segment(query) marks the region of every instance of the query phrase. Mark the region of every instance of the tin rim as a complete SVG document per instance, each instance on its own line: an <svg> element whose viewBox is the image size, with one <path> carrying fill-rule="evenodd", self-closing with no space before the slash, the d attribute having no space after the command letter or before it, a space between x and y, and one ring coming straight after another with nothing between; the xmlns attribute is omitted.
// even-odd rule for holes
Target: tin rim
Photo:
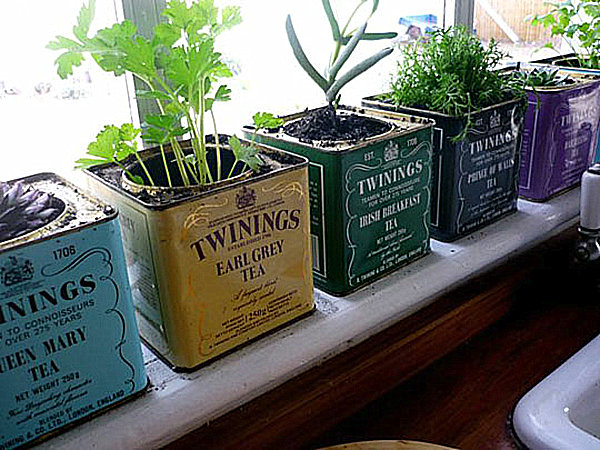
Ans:
<svg viewBox="0 0 600 450"><path fill-rule="evenodd" d="M302 147L315 149L322 152L337 154L354 151L361 148L422 129L431 128L435 122L430 118L404 114L400 112L380 109L367 105L359 107L340 105L337 110L341 112L363 116L389 124L391 127L387 132L359 140L321 141L315 140L310 143L302 141L281 131L274 133L262 130L258 132L262 137L282 140ZM301 118L308 112L319 108L315 108L281 117L287 121L294 121ZM244 126L244 132L248 134L257 133L252 126Z"/></svg>
<svg viewBox="0 0 600 450"><path fill-rule="evenodd" d="M375 140L387 135L394 130L394 125L388 121L383 120L379 118L373 117L370 115L360 111L356 111L349 109L340 109L336 112L343 116L348 116L355 115L366 119L385 124L389 127L385 132L363 138L360 141L368 142L372 140ZM348 142L348 139L339 139L337 140L311 140L315 143L322 143L327 142L329 147L335 147ZM324 108L318 108L308 111L302 113L288 122L286 123L293 123L301 120L311 111L316 111ZM301 140L282 131L285 136L299 141Z"/></svg>
<svg viewBox="0 0 600 450"><path fill-rule="evenodd" d="M394 111L403 112L409 112L416 115L423 114L434 117L440 117L448 119L454 119L461 120L465 118L469 115L473 116L496 108L502 107L506 105L513 104L517 105L524 102L524 99L514 98L476 110L460 115L451 115L432 110L418 108L401 105L397 105L380 100L378 97L384 94L376 94L362 99L363 104L367 107L376 108L390 108Z"/></svg>
<svg viewBox="0 0 600 450"><path fill-rule="evenodd" d="M569 76L573 81L573 83L560 86L543 86L535 87L529 86L525 87L525 91L532 93L538 92L543 93L561 92L576 89L580 89L596 83L600 83L600 76L590 73L579 73L567 70L567 68L559 68L563 67L558 65L559 69L555 69L558 74ZM521 68L521 70L533 71L537 67Z"/></svg>
<svg viewBox="0 0 600 450"><path fill-rule="evenodd" d="M224 187L250 178L253 174L253 170L247 169L239 174L223 180L204 184L195 184L188 186L160 186L140 185L135 183L129 179L124 171L121 174L120 184L123 189L134 195L138 195L144 193L152 197L158 197L167 194L194 193L200 193ZM129 169L139 167L139 163L134 161L126 167ZM147 155L145 158L146 161L154 158L158 158L158 155ZM208 148L216 149L215 144L207 144ZM231 150L228 145L222 145L221 149ZM172 152L166 154L172 154Z"/></svg>

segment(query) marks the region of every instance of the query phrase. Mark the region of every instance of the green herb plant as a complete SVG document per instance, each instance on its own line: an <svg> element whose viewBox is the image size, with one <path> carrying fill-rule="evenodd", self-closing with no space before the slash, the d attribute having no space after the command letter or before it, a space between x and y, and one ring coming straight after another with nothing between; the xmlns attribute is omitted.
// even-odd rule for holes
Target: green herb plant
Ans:
<svg viewBox="0 0 600 450"><path fill-rule="evenodd" d="M367 33L366 29L368 21L379 7L379 0L373 0L371 11L366 21L357 28L353 28L352 24L356 15L363 5L371 2L367 0L359 0L357 6L341 28L329 0L322 0L322 4L332 32L334 47L329 64L323 76L318 72L307 57L300 43L292 23L292 18L288 15L286 21L286 30L288 39L298 63L317 85L324 91L328 104L335 110L339 104L340 98L339 92L346 84L370 68L393 51L391 47L386 48L357 64L342 75L338 77L341 68L347 61L361 40L377 40L395 38L397 33L393 32L379 33Z"/></svg>
<svg viewBox="0 0 600 450"><path fill-rule="evenodd" d="M216 103L230 100L231 91L223 81L233 74L223 61L221 53L215 51L215 42L220 34L241 22L239 7L234 6L216 7L213 0L195 0L189 7L184 0L169 0L162 13L163 21L155 26L151 37L147 38L138 33L135 25L127 20L102 29L90 37L90 27L94 17L95 1L90 0L88 5L84 4L79 13L72 37L59 36L47 45L49 49L64 51L56 60L58 74L63 79L73 74L73 68L81 65L86 55L90 55L103 70L118 76L129 73L141 81L146 88L137 92L137 96L155 101L161 113L145 116L144 133L129 123L120 127L107 126L88 147L90 157L77 160L78 167L85 168L103 162L113 162L125 169L124 160L133 154L142 168L145 178L126 173L133 182L155 184L140 155L135 140L140 136L147 143L159 146L169 188L174 185L173 176L170 172L168 146L171 150L183 186L215 182L232 175L233 169L226 174L222 163L221 146L213 108ZM254 170L263 163L255 149L232 138L229 142L235 157L235 165L242 163ZM210 115L215 144L214 148L207 145L205 123ZM179 139L186 135L190 135L191 151L184 149ZM209 151L216 151L216 167L210 168L207 156Z"/></svg>
<svg viewBox="0 0 600 450"><path fill-rule="evenodd" d="M576 55L580 67L585 68L600 69L600 0L568 0L558 2L546 2L552 7L548 13L536 15L529 18L531 24L549 28L552 36L562 36ZM543 47L554 49L552 42L547 44Z"/></svg>
<svg viewBox="0 0 600 450"><path fill-rule="evenodd" d="M426 109L454 116L463 115L500 102L516 96L515 83L495 69L505 55L498 47L497 43L492 40L487 47L463 25L442 30L433 31L427 40L405 48L401 59L392 77L391 92L385 97L397 105Z"/></svg>

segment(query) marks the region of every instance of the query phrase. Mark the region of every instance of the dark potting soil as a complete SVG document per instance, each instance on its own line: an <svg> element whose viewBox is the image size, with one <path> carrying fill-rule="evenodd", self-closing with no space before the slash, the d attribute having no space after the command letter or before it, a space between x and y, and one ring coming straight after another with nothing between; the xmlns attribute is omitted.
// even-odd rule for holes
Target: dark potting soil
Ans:
<svg viewBox="0 0 600 450"><path fill-rule="evenodd" d="M306 143L311 143L315 141L335 142L336 141L348 141L353 142L362 140L379 135L391 130L391 125L385 122L354 114L344 115L337 114L331 106L310 111L303 117L288 123L284 125L283 130L286 134Z"/></svg>

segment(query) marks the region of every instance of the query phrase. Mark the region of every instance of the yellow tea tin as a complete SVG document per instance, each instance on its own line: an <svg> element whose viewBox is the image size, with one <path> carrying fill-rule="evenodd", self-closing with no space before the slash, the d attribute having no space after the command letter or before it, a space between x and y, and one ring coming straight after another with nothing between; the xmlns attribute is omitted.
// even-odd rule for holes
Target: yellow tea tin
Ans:
<svg viewBox="0 0 600 450"><path fill-rule="evenodd" d="M95 193L119 209L131 283L141 336L154 351L176 370L190 370L248 341L313 310L314 306L311 256L309 248L308 162L303 158L263 146L259 146L268 168L247 178L182 196L172 193L152 199L123 191L109 174L111 165L98 166L88 171L91 187ZM157 150L147 150L144 157L151 158Z"/></svg>

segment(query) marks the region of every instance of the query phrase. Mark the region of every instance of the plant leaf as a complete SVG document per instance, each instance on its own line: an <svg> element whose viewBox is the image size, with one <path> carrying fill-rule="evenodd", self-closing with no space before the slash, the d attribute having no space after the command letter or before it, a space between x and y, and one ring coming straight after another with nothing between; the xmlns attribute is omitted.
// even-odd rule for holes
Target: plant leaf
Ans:
<svg viewBox="0 0 600 450"><path fill-rule="evenodd" d="M75 168L78 169L86 169L100 164L107 163L108 161L101 159L79 158L81 159L76 160L75 163Z"/></svg>
<svg viewBox="0 0 600 450"><path fill-rule="evenodd" d="M57 36L56 41L52 41L48 44L47 44L46 48L53 50L71 50L75 51L81 49L82 46L77 42L71 39L67 38L63 36Z"/></svg>
<svg viewBox="0 0 600 450"><path fill-rule="evenodd" d="M365 31L367 26L367 22L365 22L354 34L348 43L343 49L329 71L329 82L332 83L335 79L339 71L343 65L348 59L352 53L355 49L362 37Z"/></svg>
<svg viewBox="0 0 600 450"><path fill-rule="evenodd" d="M84 41L87 39L87 35L89 31L90 25L94 17L95 11L95 0L90 0L88 6L84 4L81 8L78 15L77 24L73 28L73 33L80 41Z"/></svg>
<svg viewBox="0 0 600 450"><path fill-rule="evenodd" d="M379 0L374 0L373 2L373 6L371 14L374 14L378 8L379 4Z"/></svg>
<svg viewBox="0 0 600 450"><path fill-rule="evenodd" d="M288 15L286 21L286 30L289 42L292 48L294 54L298 62L305 71L325 93L329 88L329 84L315 69L306 56L300 44L294 29L293 26L290 15Z"/></svg>
<svg viewBox="0 0 600 450"><path fill-rule="evenodd" d="M229 29L236 25L241 24L242 20L241 14L239 6L225 6L222 11L221 16L222 17L219 32L221 32Z"/></svg>
<svg viewBox="0 0 600 450"><path fill-rule="evenodd" d="M332 31L332 35L335 42L339 42L341 39L341 34L339 26L334 14L329 0L322 0L323 7L325 11L328 20Z"/></svg>
<svg viewBox="0 0 600 450"><path fill-rule="evenodd" d="M257 112L253 117L254 126L256 131L263 129L272 129L280 127L284 124L284 119L276 117L271 113L265 112Z"/></svg>
<svg viewBox="0 0 600 450"><path fill-rule="evenodd" d="M137 90L136 93L136 97L142 99L152 99L157 100L168 101L172 100L170 96L164 92L160 91Z"/></svg>
<svg viewBox="0 0 600 450"><path fill-rule="evenodd" d="M161 45L167 48L172 47L181 37L181 30L172 24L168 23L160 23L155 26L154 30L153 45L156 46Z"/></svg>
<svg viewBox="0 0 600 450"><path fill-rule="evenodd" d="M65 52L58 57L55 61L55 63L57 66L57 73L61 79L66 79L68 76L73 74L73 67L80 66L84 59L83 55L81 53L69 52Z"/></svg>
<svg viewBox="0 0 600 450"><path fill-rule="evenodd" d="M263 160L259 157L259 149L251 145L243 145L239 139L234 135L229 138L229 145L234 154L236 160L244 163L254 171L258 170L258 168L264 164Z"/></svg>
<svg viewBox="0 0 600 450"><path fill-rule="evenodd" d="M220 85L216 92L214 96L215 101L228 101L231 99L230 95L232 91L225 85Z"/></svg>
<svg viewBox="0 0 600 450"><path fill-rule="evenodd" d="M397 37L399 33L393 32L374 32L372 33L364 33L361 39L364 40L373 40L392 39Z"/></svg>
<svg viewBox="0 0 600 450"><path fill-rule="evenodd" d="M328 102L334 102L340 90L343 86L362 73L370 68L382 59L392 53L393 48L386 48L357 64L333 83L331 87L327 90L326 94Z"/></svg>

